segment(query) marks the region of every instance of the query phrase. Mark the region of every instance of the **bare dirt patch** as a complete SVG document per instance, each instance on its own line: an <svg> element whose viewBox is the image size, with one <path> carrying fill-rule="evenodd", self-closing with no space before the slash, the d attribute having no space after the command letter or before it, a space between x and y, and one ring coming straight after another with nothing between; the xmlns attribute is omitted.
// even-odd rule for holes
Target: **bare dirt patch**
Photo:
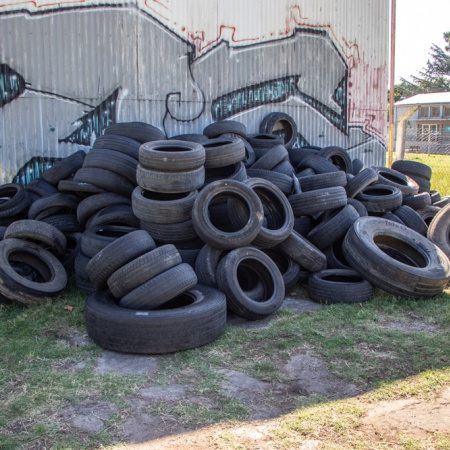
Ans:
<svg viewBox="0 0 450 450"><path fill-rule="evenodd" d="M435 432L450 433L450 389L446 389L441 396L431 401L427 401L415 399L404 399L389 401L383 401L369 406L367 414L363 421L363 425L360 431L365 434L369 434L376 439L387 442L394 443L398 442L399 435L407 435L411 437L415 437L424 438Z"/></svg>

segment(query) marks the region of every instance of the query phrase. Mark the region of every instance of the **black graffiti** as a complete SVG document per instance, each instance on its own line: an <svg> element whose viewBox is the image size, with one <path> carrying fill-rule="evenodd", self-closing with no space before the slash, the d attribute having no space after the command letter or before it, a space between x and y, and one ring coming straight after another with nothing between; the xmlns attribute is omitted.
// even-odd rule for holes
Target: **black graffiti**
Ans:
<svg viewBox="0 0 450 450"><path fill-rule="evenodd" d="M296 96L299 92L297 86L300 76L292 76L284 77L245 87L218 97L212 101L211 111L213 119L217 121L223 120L238 113L270 103L275 103L284 101L290 97Z"/></svg>
<svg viewBox="0 0 450 450"><path fill-rule="evenodd" d="M81 123L76 130L68 136L59 140L60 144L62 142L91 146L91 137L94 133L97 137L104 133L105 128L116 122L116 111L117 99L119 94L120 88L117 88L114 92L91 111L75 121Z"/></svg>
<svg viewBox="0 0 450 450"><path fill-rule="evenodd" d="M6 64L0 64L0 108L19 97L26 89L26 84L24 79L21 75Z"/></svg>

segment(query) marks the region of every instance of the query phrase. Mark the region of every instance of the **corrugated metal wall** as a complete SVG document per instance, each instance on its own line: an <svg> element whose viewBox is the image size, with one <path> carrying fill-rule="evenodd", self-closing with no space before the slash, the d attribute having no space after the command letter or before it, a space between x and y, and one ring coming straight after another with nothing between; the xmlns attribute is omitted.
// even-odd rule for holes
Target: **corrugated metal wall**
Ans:
<svg viewBox="0 0 450 450"><path fill-rule="evenodd" d="M184 133L201 133L204 127L213 121L231 119L243 121L249 133L257 132L262 118L270 112L279 111L291 114L299 129L299 144L343 146L354 157L362 158L368 166L385 164L389 0L349 0L298 0L222 1L218 0L100 1L83 0L52 3L48 1L18 2L6 0L0 8L0 139L2 182L12 180L19 170L31 173L45 165L46 158L63 157L81 148L87 151L94 140L111 122L142 121L158 127L169 137Z"/></svg>

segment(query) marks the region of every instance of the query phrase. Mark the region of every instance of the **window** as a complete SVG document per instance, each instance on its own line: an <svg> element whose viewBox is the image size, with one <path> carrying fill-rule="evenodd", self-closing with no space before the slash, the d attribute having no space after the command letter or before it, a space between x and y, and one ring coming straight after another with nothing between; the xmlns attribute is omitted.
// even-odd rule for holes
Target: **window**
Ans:
<svg viewBox="0 0 450 450"><path fill-rule="evenodd" d="M429 117L429 107L427 106L421 106L419 110L419 117L421 118L425 118Z"/></svg>
<svg viewBox="0 0 450 450"><path fill-rule="evenodd" d="M441 117L440 108L440 106L432 106L431 109L431 117L436 118L437 118Z"/></svg>
<svg viewBox="0 0 450 450"><path fill-rule="evenodd" d="M424 142L437 142L441 132L441 124L418 124L417 133L417 139Z"/></svg>
<svg viewBox="0 0 450 450"><path fill-rule="evenodd" d="M446 105L445 107L444 105L444 117L450 117L450 105Z"/></svg>

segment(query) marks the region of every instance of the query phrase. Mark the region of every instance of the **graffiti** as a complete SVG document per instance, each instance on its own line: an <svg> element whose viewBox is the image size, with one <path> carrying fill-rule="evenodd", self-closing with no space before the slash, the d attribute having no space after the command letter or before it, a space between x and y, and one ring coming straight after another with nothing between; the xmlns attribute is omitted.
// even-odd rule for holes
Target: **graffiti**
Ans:
<svg viewBox="0 0 450 450"><path fill-rule="evenodd" d="M224 95L212 101L211 109L212 113L212 117L214 121L224 120L241 112L246 110L255 108L262 105L270 103L278 103L284 101L288 98L299 94L297 86L300 76L286 77L280 79L272 80L256 85L249 86Z"/></svg>
<svg viewBox="0 0 450 450"><path fill-rule="evenodd" d="M23 93L25 89L25 81L22 76L11 68L6 64L0 64L0 108L19 97Z"/></svg>
<svg viewBox="0 0 450 450"><path fill-rule="evenodd" d="M360 148L371 148L375 159L384 158L385 144L367 130L376 122L349 127L350 103L349 64L355 65L354 55L347 56L336 43L329 23L322 29L316 25L307 27L308 14L301 14L298 6L282 34L270 33L252 36L233 26L218 25L219 34L212 40L210 30L194 32L174 23L174 31L166 23L174 12L168 0L164 4L135 2L70 2L70 6L48 8L43 4L15 14L0 7L0 131L0 147L5 155L17 154L8 160L4 177L28 178L24 174L38 174L41 169L33 154L42 156L42 164L52 164L51 159L67 156L82 147L88 151L96 137L102 135L106 127L115 122L144 121L162 129L168 137L178 134L201 132L210 122L233 118L244 123L250 132L257 132L261 119L267 114L276 110L290 114L297 123L299 145L340 145L356 155ZM36 30L46 30L48 42L58 42L57 52L47 51L36 37ZM21 30L20 45L28 50L22 55L16 53L16 47L10 37L14 30ZM89 43L89 51L80 51L80 35ZM46 63L42 65L34 55L41 55ZM121 28L121 33L109 32ZM24 115L33 121L24 121ZM294 18L296 27L290 26Z"/></svg>
<svg viewBox="0 0 450 450"><path fill-rule="evenodd" d="M102 135L106 127L116 122L116 107L119 91L119 87L106 99L91 111L80 118L75 123L80 125L74 132L67 137L58 140L60 142L66 142L88 146L92 145L93 137Z"/></svg>
<svg viewBox="0 0 450 450"><path fill-rule="evenodd" d="M41 176L43 172L44 172L54 165L54 164L62 158L46 157L36 156L32 158L20 168L15 176L13 177L12 182L22 184L28 184L32 180Z"/></svg>

